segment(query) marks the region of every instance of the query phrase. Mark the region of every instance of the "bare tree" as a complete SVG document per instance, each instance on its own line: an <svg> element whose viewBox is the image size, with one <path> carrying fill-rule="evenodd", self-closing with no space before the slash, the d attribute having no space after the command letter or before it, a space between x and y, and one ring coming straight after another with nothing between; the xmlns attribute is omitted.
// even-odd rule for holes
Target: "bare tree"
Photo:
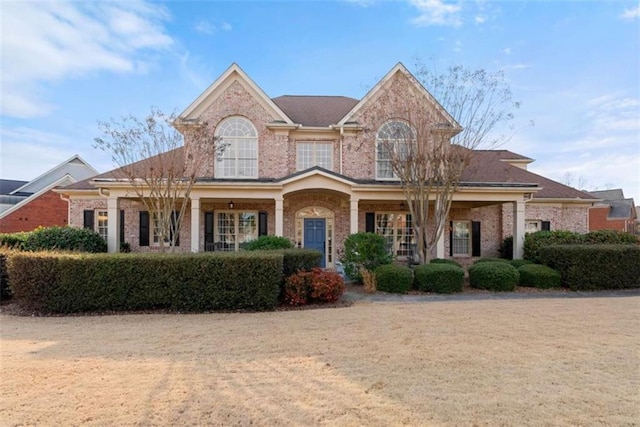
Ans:
<svg viewBox="0 0 640 427"><path fill-rule="evenodd" d="M582 175L577 176L572 172L566 172L563 176L561 182L563 184L571 187L576 188L582 191L587 191L588 184L588 180Z"/></svg>
<svg viewBox="0 0 640 427"><path fill-rule="evenodd" d="M214 155L219 154L222 148L206 123L178 121L175 114L166 114L156 108L152 108L150 114L142 119L131 115L123 116L119 121L112 119L108 122L97 122L104 137L95 138L94 147L109 153L117 169L113 172L113 179L127 183L134 191L137 199L144 205L150 216L151 226L162 250L173 251L176 245L192 188L203 170L206 162L210 162ZM188 151L183 145L184 138L188 138L190 142L189 147L197 147L197 153Z"/></svg>
<svg viewBox="0 0 640 427"><path fill-rule="evenodd" d="M513 119L512 110L519 107L519 103L512 101L512 95L502 73L491 74L483 70L470 70L460 66L450 67L446 73L438 74L431 72L426 66L418 64L416 78L434 97L440 105L426 105L415 102L415 97L405 96L396 98L382 105L395 105L392 115L406 119L406 126L395 120L395 129L389 129L390 134L386 137L384 127L377 136L378 144L378 158L386 159L395 176L400 180L411 216L419 262L429 262L433 249L445 230L454 195L460 186L464 171L470 164L474 149L493 148L506 140L508 136L495 134L499 126L503 126ZM444 122L438 111L441 105L456 122L460 127Z"/></svg>

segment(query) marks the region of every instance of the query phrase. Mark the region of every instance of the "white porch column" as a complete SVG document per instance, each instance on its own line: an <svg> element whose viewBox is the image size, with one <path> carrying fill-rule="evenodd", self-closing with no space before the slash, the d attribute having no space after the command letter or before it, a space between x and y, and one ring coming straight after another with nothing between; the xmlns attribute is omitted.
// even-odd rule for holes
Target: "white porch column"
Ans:
<svg viewBox="0 0 640 427"><path fill-rule="evenodd" d="M116 197L109 197L107 200L108 228L107 244L109 253L116 253L120 251L120 218L119 199Z"/></svg>
<svg viewBox="0 0 640 427"><path fill-rule="evenodd" d="M523 255L523 251L525 230L525 202L521 200L519 201L513 202L513 259L522 259Z"/></svg>
<svg viewBox="0 0 640 427"><path fill-rule="evenodd" d="M436 243L436 257L441 259L446 257L445 256L445 232L444 229Z"/></svg>
<svg viewBox="0 0 640 427"><path fill-rule="evenodd" d="M191 252L199 252L200 248L200 197L191 197Z"/></svg>
<svg viewBox="0 0 640 427"><path fill-rule="evenodd" d="M283 236L283 199L283 197L275 198L275 236Z"/></svg>
<svg viewBox="0 0 640 427"><path fill-rule="evenodd" d="M358 232L358 207L359 199L351 198L350 201L350 234L354 234Z"/></svg>

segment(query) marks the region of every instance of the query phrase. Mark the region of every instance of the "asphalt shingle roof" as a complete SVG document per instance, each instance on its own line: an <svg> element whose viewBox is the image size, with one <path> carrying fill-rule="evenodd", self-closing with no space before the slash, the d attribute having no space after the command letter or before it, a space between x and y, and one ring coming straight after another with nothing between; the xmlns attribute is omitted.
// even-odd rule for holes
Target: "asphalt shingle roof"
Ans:
<svg viewBox="0 0 640 427"><path fill-rule="evenodd" d="M271 99L294 123L314 127L327 127L338 123L360 100L342 96L299 96L285 95Z"/></svg>

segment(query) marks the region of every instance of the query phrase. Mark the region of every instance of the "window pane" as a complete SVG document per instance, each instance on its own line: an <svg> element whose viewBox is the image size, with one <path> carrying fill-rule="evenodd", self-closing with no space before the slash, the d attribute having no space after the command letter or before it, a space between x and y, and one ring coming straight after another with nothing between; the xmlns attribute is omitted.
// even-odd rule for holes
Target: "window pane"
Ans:
<svg viewBox="0 0 640 427"><path fill-rule="evenodd" d="M257 166L257 133L251 122L244 118L240 117L232 117L222 122L216 130L216 135L221 137L221 143L224 148L222 153L218 160L215 171L215 176L225 178L257 178L258 173Z"/></svg>
<svg viewBox="0 0 640 427"><path fill-rule="evenodd" d="M453 224L452 243L451 241L453 255L469 255L470 241L470 225L468 221L454 221Z"/></svg>
<svg viewBox="0 0 640 427"><path fill-rule="evenodd" d="M96 222L97 226L97 233L106 241L108 237L108 211L96 211L97 218Z"/></svg>
<svg viewBox="0 0 640 427"><path fill-rule="evenodd" d="M229 213L219 212L217 215L217 243L219 243L216 248L216 250L229 251L235 251L235 218L233 213Z"/></svg>

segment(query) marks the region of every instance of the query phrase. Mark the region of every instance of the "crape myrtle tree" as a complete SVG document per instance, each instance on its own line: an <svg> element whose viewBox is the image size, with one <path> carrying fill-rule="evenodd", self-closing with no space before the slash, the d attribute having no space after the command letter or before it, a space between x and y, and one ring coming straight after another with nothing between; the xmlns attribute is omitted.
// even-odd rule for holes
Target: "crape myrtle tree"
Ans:
<svg viewBox="0 0 640 427"><path fill-rule="evenodd" d="M206 163L220 154L224 146L214 135L213 130L205 123L177 119L175 113L167 114L153 106L148 116L141 118L128 114L119 120L112 119L107 122L97 122L103 136L95 138L94 147L109 153L115 166L112 179L127 183L134 191L136 199L141 202L149 213L152 228L162 251L174 251L187 207L187 201L197 178L201 177ZM184 138L190 141L189 147L191 151L184 147Z"/></svg>
<svg viewBox="0 0 640 427"><path fill-rule="evenodd" d="M416 246L416 254L420 263L429 262L434 247L446 229L453 197L472 158L473 150L495 148L509 137L497 131L510 128L509 123L514 117L512 112L519 107L519 103L512 100L512 94L502 72L490 73L482 69L473 70L460 66L453 66L443 73L436 73L422 63L417 63L415 77L435 98L436 108L416 101L415 95L405 95L395 98L389 105L396 105L394 113L407 120L390 122L377 133L377 160L383 159L401 184L411 217ZM443 122L440 107L444 108L457 123L459 127Z"/></svg>

